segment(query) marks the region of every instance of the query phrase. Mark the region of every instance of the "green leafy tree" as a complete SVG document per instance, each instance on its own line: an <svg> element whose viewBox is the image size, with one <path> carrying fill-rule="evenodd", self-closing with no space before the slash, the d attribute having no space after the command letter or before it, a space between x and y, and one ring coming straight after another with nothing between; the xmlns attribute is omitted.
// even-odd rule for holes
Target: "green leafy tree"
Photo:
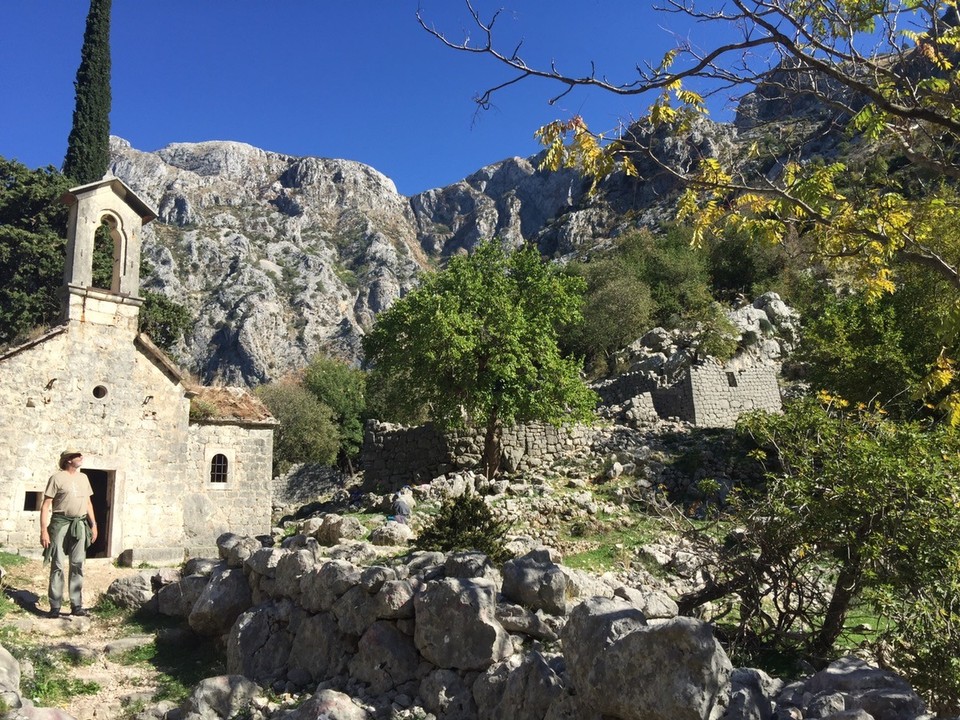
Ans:
<svg viewBox="0 0 960 720"><path fill-rule="evenodd" d="M111 0L91 0L81 52L81 59L75 82L75 106L72 125L63 167L64 174L82 184L99 180L105 173L109 165L109 143L111 99L111 76L110 31Z"/></svg>
<svg viewBox="0 0 960 720"><path fill-rule="evenodd" d="M159 292L145 290L140 293L144 299L144 304L141 309L139 317L139 330L145 333L161 348L168 351L172 350L189 331L192 326L192 315L184 306L176 302Z"/></svg>
<svg viewBox="0 0 960 720"><path fill-rule="evenodd" d="M452 258L446 270L425 275L421 285L379 316L374 329L363 341L367 360L393 381L387 404L409 413L428 406L432 418L445 425L468 422L485 429L484 461L488 474L494 475L499 467L502 425L535 420L557 423L567 420L585 420L591 417L596 398L580 377L578 360L563 356L558 345L559 330L579 320L583 282L542 261L535 249L529 247L506 255L499 242L480 243L473 255Z"/></svg>
<svg viewBox="0 0 960 720"><path fill-rule="evenodd" d="M848 614L855 605L869 604L886 630L882 648L898 647L898 668L919 672L931 661L918 641L935 633L943 634L941 645L958 646L957 598L960 543L960 437L948 427L891 421L883 412L847 407L845 401L827 396L790 403L782 415L755 414L742 418L738 430L756 442L755 454L768 468L765 488L742 497L738 521L743 528L720 555L708 585L679 599L683 612L726 597L738 603L736 639L775 647L788 654L807 653L817 658L829 657L844 633ZM939 692L960 682L957 672L940 682ZM931 678L917 675L910 679L931 689Z"/></svg>
<svg viewBox="0 0 960 720"><path fill-rule="evenodd" d="M298 382L285 380L260 386L256 389L256 393L280 424L274 433L274 473L284 473L291 465L301 463L334 464L340 443L340 438L331 410Z"/></svg>
<svg viewBox="0 0 960 720"><path fill-rule="evenodd" d="M542 67L526 58L514 41L500 47L495 27L500 11L485 20L468 0L466 5L478 32L466 32L464 40L451 39L418 12L422 27L449 48L494 59L514 74L476 97L487 108L495 94L535 77L556 83L561 97L580 86L646 100L647 114L620 136L592 132L582 117L559 120L540 129L546 168L577 167L592 179L598 191L603 177L619 169L636 176L639 167L671 175L684 189L678 201L678 218L690 222L697 245L734 231L762 243L789 245L798 239L810 258L847 278L872 298L894 290L896 266L908 262L949 283L956 297L960 292L960 244L955 233L942 233L944 225L957 227L960 214L955 188L960 175L960 70L955 62L960 45L960 25L953 0L867 2L848 0L801 3L790 0L687 0L667 4L672 30L685 40L660 58L638 58L617 81L616 69L592 67L582 74L562 74L558 61ZM739 104L739 125L755 142L737 152L704 157L697 162L674 152L677 138L685 138L708 112L705 96L726 92L751 101ZM950 387L957 375L953 358L945 354L927 360L929 394L942 393L940 408L960 423L960 392ZM820 162L807 162L811 145L843 139L856 150L851 159L832 153ZM877 162L855 160L880 155L891 158L885 173ZM953 345L959 321L947 327L944 344ZM954 318L960 318L960 303L950 302ZM695 38L702 27L711 35L703 42ZM683 21L690 25L690 36L680 28Z"/></svg>
<svg viewBox="0 0 960 720"><path fill-rule="evenodd" d="M0 158L0 276L5 280L0 285L0 343L12 342L36 327L54 323L59 317L62 303L56 293L63 283L65 235L68 209L59 202L59 197L69 186L67 179L51 167L34 171L15 161Z"/></svg>
<svg viewBox="0 0 960 720"><path fill-rule="evenodd" d="M310 363L304 372L303 384L317 399L331 409L339 429L340 441L340 455L351 468L353 460L359 453L363 439L363 416L365 409L365 375L362 371L334 358L318 355Z"/></svg>
<svg viewBox="0 0 960 720"><path fill-rule="evenodd" d="M902 267L898 276L897 291L872 301L859 294L838 294L829 288L820 293L815 304L808 304L801 310L804 326L797 358L805 363L805 378L815 389L828 391L855 403L881 403L889 412L911 418L922 408L917 396L926 394L923 385L925 364L929 358L938 354L943 346L943 326L950 321L951 290L946 282L910 267ZM950 347L950 354L956 354L956 347Z"/></svg>

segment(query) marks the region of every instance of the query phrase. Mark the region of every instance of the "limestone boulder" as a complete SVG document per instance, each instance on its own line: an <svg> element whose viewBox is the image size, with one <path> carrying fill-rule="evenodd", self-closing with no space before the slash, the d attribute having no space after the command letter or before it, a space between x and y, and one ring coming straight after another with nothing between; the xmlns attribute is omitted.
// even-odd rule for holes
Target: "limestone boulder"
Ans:
<svg viewBox="0 0 960 720"><path fill-rule="evenodd" d="M665 619L675 617L680 613L676 602L666 593L660 590L652 588L637 589L625 586L620 586L614 590L614 597L620 598L629 602L639 609L647 619Z"/></svg>
<svg viewBox="0 0 960 720"><path fill-rule="evenodd" d="M343 632L356 636L362 635L377 619L378 606L375 597L367 593L358 583L352 587L333 603L332 610L338 621L339 626Z"/></svg>
<svg viewBox="0 0 960 720"><path fill-rule="evenodd" d="M273 548L261 547L252 553L245 563L245 568L249 571L263 577L275 577L276 572L276 568L280 560L286 553L282 548Z"/></svg>
<svg viewBox="0 0 960 720"><path fill-rule="evenodd" d="M491 561L485 554L474 551L453 552L447 556L444 566L445 576L455 578L484 578L494 582L499 588L503 581L500 573Z"/></svg>
<svg viewBox="0 0 960 720"><path fill-rule="evenodd" d="M373 545L380 546L405 546L413 537L413 532L409 525L393 521L388 521L373 530L370 535L370 541Z"/></svg>
<svg viewBox="0 0 960 720"><path fill-rule="evenodd" d="M368 593L373 594L377 594L386 582L397 579L397 572L392 568L374 565L364 569L361 573L359 585Z"/></svg>
<svg viewBox="0 0 960 720"><path fill-rule="evenodd" d="M313 612L326 611L331 609L335 601L349 589L359 583L361 574L358 568L351 563L341 560L331 560L318 567L305 573L301 578L300 583L301 603L305 609Z"/></svg>
<svg viewBox="0 0 960 720"><path fill-rule="evenodd" d="M6 648L0 645L0 699L10 708L20 707L21 700L20 689L21 669L19 663Z"/></svg>
<svg viewBox="0 0 960 720"><path fill-rule="evenodd" d="M181 707L183 720L217 720L236 717L248 709L251 700L259 694L260 688L252 681L240 675L226 675L204 679L196 686Z"/></svg>
<svg viewBox="0 0 960 720"><path fill-rule="evenodd" d="M372 720L373 716L356 704L350 696L334 690L327 689L316 692L308 701L301 705L293 716L293 720Z"/></svg>
<svg viewBox="0 0 960 720"><path fill-rule="evenodd" d="M252 595L250 586L242 570L235 568L221 568L212 575L198 599L194 604L188 617L189 626L201 636L213 637L226 634L231 628L236 619L252 605Z"/></svg>
<svg viewBox="0 0 960 720"><path fill-rule="evenodd" d="M118 607L133 610L138 610L148 603L153 597L154 593L150 575L145 573L118 578L112 582L105 592L105 598Z"/></svg>
<svg viewBox="0 0 960 720"><path fill-rule="evenodd" d="M460 674L452 670L444 668L437 668L424 677L420 684L418 693L424 704L424 708L435 715L440 720L474 720L477 716L477 709L471 688L465 684Z"/></svg>
<svg viewBox="0 0 960 720"><path fill-rule="evenodd" d="M287 663L290 655L293 638L289 630L292 621L295 626L302 620L303 612L298 610L287 599L261 604L242 614L232 626L227 641L227 669L229 673L242 675L260 683L267 684L285 676Z"/></svg>
<svg viewBox="0 0 960 720"><path fill-rule="evenodd" d="M209 578L202 575L188 575L177 581L160 589L157 593L158 610L160 614L173 617L187 618L190 614L195 603L199 598L208 582Z"/></svg>
<svg viewBox="0 0 960 720"><path fill-rule="evenodd" d="M536 639L552 642L559 639L558 630L563 626L563 621L555 616L545 615L542 610L534 612L521 606L508 603L497 603L496 617L508 632L521 634Z"/></svg>
<svg viewBox="0 0 960 720"><path fill-rule="evenodd" d="M731 690L727 710L724 716L725 720L771 720L776 704L775 700L783 686L783 681L771 677L762 670L749 668L739 668L734 670L731 676Z"/></svg>
<svg viewBox="0 0 960 720"><path fill-rule="evenodd" d="M545 558L545 553L531 552L524 556L504 563L502 570L502 593L510 601L535 610L541 609L555 615L564 615L567 610L567 603L573 599L573 590L568 581L568 576L561 567Z"/></svg>
<svg viewBox="0 0 960 720"><path fill-rule="evenodd" d="M467 670L481 670L513 653L513 648L508 634L496 619L496 587L492 582L481 579L463 579L445 578L423 584L414 599L416 621L415 640L417 648L424 657L439 667Z"/></svg>
<svg viewBox="0 0 960 720"><path fill-rule="evenodd" d="M416 587L420 584L415 584L411 581L406 579L386 580L375 596L376 610L376 616L381 619L390 619L413 618L415 611L414 600Z"/></svg>
<svg viewBox="0 0 960 720"><path fill-rule="evenodd" d="M233 533L224 533L217 538L217 545L220 558L224 560L229 568L242 568L245 562L251 555L262 547L262 543L257 539L247 536L237 535Z"/></svg>
<svg viewBox="0 0 960 720"><path fill-rule="evenodd" d="M781 701L798 705L801 698L812 696L811 704L819 699L834 695L841 696L844 711L862 710L877 720L910 720L924 716L926 712L925 705L904 679L891 672L874 667L862 659L850 656L837 660L805 681L801 687L792 689L787 697L781 697Z"/></svg>
<svg viewBox="0 0 960 720"><path fill-rule="evenodd" d="M639 610L624 601L601 598L593 598L578 605L572 612L562 635L564 653L569 677L582 707L623 720L714 720L721 717L727 703L732 665L707 625L691 618L677 618L649 627Z"/></svg>
<svg viewBox="0 0 960 720"><path fill-rule="evenodd" d="M559 675L540 653L533 652L525 655L515 655L490 667L476 679L473 685L473 692L480 720L496 720L500 718L544 718L551 705L563 694L563 684Z"/></svg>
<svg viewBox="0 0 960 720"><path fill-rule="evenodd" d="M325 516L313 536L321 545L331 546L340 544L344 541L361 539L366 533L362 524L355 517L345 517L332 513Z"/></svg>
<svg viewBox="0 0 960 720"><path fill-rule="evenodd" d="M289 598L295 600L299 599L301 592L301 580L306 573L316 568L317 563L312 552L306 549L285 552L277 562L275 574L276 582L274 586L276 596Z"/></svg>
<svg viewBox="0 0 960 720"><path fill-rule="evenodd" d="M357 651L357 637L345 634L340 630L336 618L328 611L305 617L297 626L289 654L289 669L306 673L313 682L336 676L346 671L348 658Z"/></svg>
<svg viewBox="0 0 960 720"><path fill-rule="evenodd" d="M407 682L415 679L420 661L420 657L411 637L401 632L393 622L379 621L372 624L359 640L356 655L350 660L349 667L351 676L369 684L370 693L384 694Z"/></svg>

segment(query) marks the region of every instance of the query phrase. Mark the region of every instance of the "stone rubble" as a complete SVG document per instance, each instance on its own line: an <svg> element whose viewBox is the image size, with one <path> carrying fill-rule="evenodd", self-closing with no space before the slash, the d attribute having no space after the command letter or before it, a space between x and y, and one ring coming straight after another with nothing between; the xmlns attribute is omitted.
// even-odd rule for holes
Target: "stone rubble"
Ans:
<svg viewBox="0 0 960 720"><path fill-rule="evenodd" d="M903 679L850 656L803 680L787 684L756 669L734 667L706 623L676 614L676 606L659 588L625 584L609 573L598 578L563 566L553 552L542 548L508 561L499 571L480 553L413 552L382 564L360 565L327 557L313 537L285 548L260 547L243 557L234 550L249 544L228 533L219 542L220 558L192 562L179 579L156 572L156 596L145 599L143 573L115 581L106 595L187 621L193 633L220 640L226 645L228 674L203 680L179 708L159 703L140 713L140 720L219 720L241 716L257 720L383 719L458 720L559 720L567 718L634 720L771 720L818 718L826 720L932 720L918 697ZM10 654L0 650L0 696L14 709L7 718L65 718L57 711L35 708L19 694L20 667ZM174 595L178 602L161 602L160 595Z"/></svg>

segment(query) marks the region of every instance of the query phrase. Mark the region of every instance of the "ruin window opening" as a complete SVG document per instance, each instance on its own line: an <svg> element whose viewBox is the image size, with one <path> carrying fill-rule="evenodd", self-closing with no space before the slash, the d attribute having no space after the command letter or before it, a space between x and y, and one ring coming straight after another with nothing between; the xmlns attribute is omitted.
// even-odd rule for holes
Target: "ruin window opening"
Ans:
<svg viewBox="0 0 960 720"><path fill-rule="evenodd" d="M734 372L728 371L726 373L728 385L730 387L737 387L738 383L736 375Z"/></svg>
<svg viewBox="0 0 960 720"><path fill-rule="evenodd" d="M118 219L106 213L101 219L100 225L95 233L92 263L92 287L118 292L120 287L120 276L122 239Z"/></svg>
<svg viewBox="0 0 960 720"><path fill-rule="evenodd" d="M40 511L43 498L43 493L38 491L26 491L24 498L23 511L38 512Z"/></svg>
<svg viewBox="0 0 960 720"><path fill-rule="evenodd" d="M229 464L226 455L219 453L212 458L210 470L210 483L226 483L228 478L228 472Z"/></svg>
<svg viewBox="0 0 960 720"><path fill-rule="evenodd" d="M97 385L93 390L94 397L98 399L102 399L107 396L108 392L107 388L102 385Z"/></svg>

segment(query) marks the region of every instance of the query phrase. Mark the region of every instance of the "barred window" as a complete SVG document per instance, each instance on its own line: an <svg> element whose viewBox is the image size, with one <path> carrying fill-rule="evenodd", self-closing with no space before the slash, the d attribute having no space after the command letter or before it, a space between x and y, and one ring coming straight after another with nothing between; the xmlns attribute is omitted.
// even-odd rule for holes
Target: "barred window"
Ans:
<svg viewBox="0 0 960 720"><path fill-rule="evenodd" d="M226 483L228 478L228 460L225 454L216 454L211 461L210 476L210 482L215 483Z"/></svg>

